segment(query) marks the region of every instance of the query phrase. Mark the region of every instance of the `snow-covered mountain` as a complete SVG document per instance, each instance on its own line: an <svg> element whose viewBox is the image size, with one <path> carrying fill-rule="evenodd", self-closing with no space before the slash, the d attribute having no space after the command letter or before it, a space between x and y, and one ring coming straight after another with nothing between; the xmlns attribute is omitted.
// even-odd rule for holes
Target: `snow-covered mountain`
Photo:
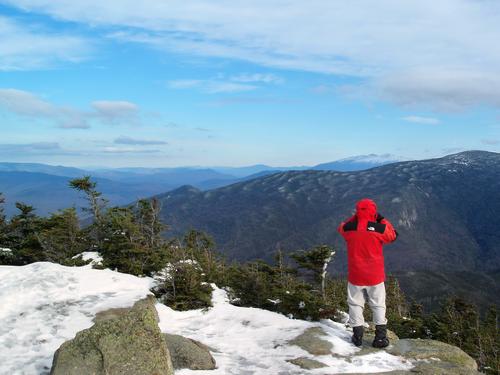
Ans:
<svg viewBox="0 0 500 375"><path fill-rule="evenodd" d="M369 154L367 155L359 155L341 159L331 162L319 164L313 167L312 169L317 170L346 171L355 171L368 169L384 165L406 160L405 158L389 154Z"/></svg>

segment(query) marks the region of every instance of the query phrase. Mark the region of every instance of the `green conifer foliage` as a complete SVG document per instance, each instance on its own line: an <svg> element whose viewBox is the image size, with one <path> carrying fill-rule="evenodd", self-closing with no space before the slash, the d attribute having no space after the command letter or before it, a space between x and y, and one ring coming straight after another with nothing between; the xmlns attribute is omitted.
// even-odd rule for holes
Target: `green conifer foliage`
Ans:
<svg viewBox="0 0 500 375"><path fill-rule="evenodd" d="M79 220L75 208L68 208L53 214L48 218L42 221L40 231L38 237L40 243L43 250L45 260L62 264L71 265L77 264L72 258L78 254L86 250L87 245L83 234L80 228Z"/></svg>
<svg viewBox="0 0 500 375"><path fill-rule="evenodd" d="M34 212L34 207L20 202L16 202L16 207L20 212L11 219L7 229L8 230L7 239L7 247L11 248L15 258L14 262L18 265L22 265L45 260L45 256L39 238L39 234L41 227L42 219L37 216Z"/></svg>
<svg viewBox="0 0 500 375"><path fill-rule="evenodd" d="M93 245L94 249L90 249L93 250L99 249L102 247L105 236L105 229L103 219L103 213L106 207L108 201L102 197L102 193L96 190L96 182L92 181L90 176L84 176L84 177L71 180L70 179L69 186L78 191L83 192L88 203L88 207L82 207L83 211L92 215L93 221L92 225L86 228L87 234Z"/></svg>
<svg viewBox="0 0 500 375"><path fill-rule="evenodd" d="M299 267L305 270L310 271L313 281L320 290L321 295L324 301L326 301L326 296L325 292L327 268L335 253L335 251L330 247L326 245L319 245L307 251L302 251L294 253L291 256L297 263Z"/></svg>

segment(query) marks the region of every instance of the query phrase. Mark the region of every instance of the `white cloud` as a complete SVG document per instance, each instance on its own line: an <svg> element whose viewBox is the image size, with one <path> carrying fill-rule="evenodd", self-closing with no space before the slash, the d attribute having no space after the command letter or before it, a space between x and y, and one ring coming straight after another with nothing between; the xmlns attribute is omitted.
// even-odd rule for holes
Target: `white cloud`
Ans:
<svg viewBox="0 0 500 375"><path fill-rule="evenodd" d="M55 152L62 152L60 145L56 142L33 142L35 143L17 144L0 144L0 154L6 154L8 155L24 153L25 154L51 154Z"/></svg>
<svg viewBox="0 0 500 375"><path fill-rule="evenodd" d="M239 83L227 81L215 80L193 80L190 79L186 80L175 80L168 82L169 88L180 89L190 89L194 88L209 94L230 93L242 92L251 91L257 89L257 86L253 85Z"/></svg>
<svg viewBox="0 0 500 375"><path fill-rule="evenodd" d="M109 124L117 124L121 123L138 124L138 112L139 108L136 104L126 101L111 101L103 100L101 101L96 101L92 102L92 106L95 111L94 116L99 119L103 122Z"/></svg>
<svg viewBox="0 0 500 375"><path fill-rule="evenodd" d="M203 85L205 81L201 80L188 79L184 79L182 80L173 80L168 82L168 84L170 88L179 89L186 89L195 88L199 87Z"/></svg>
<svg viewBox="0 0 500 375"><path fill-rule="evenodd" d="M115 145L116 144L137 145L166 145L167 143L168 142L157 140L152 140L138 139L125 136L120 136L114 140Z"/></svg>
<svg viewBox="0 0 500 375"><path fill-rule="evenodd" d="M61 62L78 62L88 58L92 50L91 42L81 37L49 33L34 26L23 24L3 16L0 16L0 35L1 39L0 48L0 71L4 71L36 69L49 67Z"/></svg>
<svg viewBox="0 0 500 375"><path fill-rule="evenodd" d="M443 112L454 112L475 106L488 105L495 107L500 107L500 74L485 71L479 72L461 69L418 69L383 77L375 81L371 89L381 97L388 99L404 107L416 107L424 105L430 109Z"/></svg>
<svg viewBox="0 0 500 375"><path fill-rule="evenodd" d="M8 88L9 89L0 89L0 107L3 107L7 110L20 115L29 116L45 116L52 115L56 110L52 105L33 94L32 93L20 90Z"/></svg>
<svg viewBox="0 0 500 375"><path fill-rule="evenodd" d="M243 74L234 75L226 78L224 74L220 74L214 79L200 80L202 79L189 79L173 80L168 82L168 87L176 89L197 89L200 91L211 94L244 92L256 90L263 84L275 84L284 82L282 78L270 73L241 73Z"/></svg>
<svg viewBox="0 0 500 375"><path fill-rule="evenodd" d="M135 154L140 154L159 153L160 151L161 150L146 149L142 149L130 147L126 148L120 147L104 147L102 150L103 153L110 154L126 154L130 153Z"/></svg>
<svg viewBox="0 0 500 375"><path fill-rule="evenodd" d="M35 120L44 119L53 121L58 127L66 129L86 129L90 128L90 123L96 121L102 124L129 124L136 125L140 123L139 112L139 108L136 104L126 101L108 101L104 100L91 102L92 110L85 111L70 107L56 105L49 102L30 92L9 88L0 89L0 109L13 114L30 118Z"/></svg>
<svg viewBox="0 0 500 375"><path fill-rule="evenodd" d="M440 123L440 120L435 118L430 117L426 117L411 115L412 116L407 116L402 118L404 121L421 124L431 125L435 125Z"/></svg>
<svg viewBox="0 0 500 375"><path fill-rule="evenodd" d="M235 82L254 83L281 83L285 81L282 78L270 73L265 74L259 73L255 73L251 74L247 73L236 75L231 77L230 80Z"/></svg>
<svg viewBox="0 0 500 375"><path fill-rule="evenodd" d="M383 98L405 106L423 104L442 110L458 110L482 104L498 107L498 93L491 83L500 81L500 50L497 46L500 35L500 2L487 0L409 0L402 2L391 0L368 1L356 0L343 2L320 0L301 1L297 0L223 0L219 1L201 0L166 2L151 0L136 2L129 0L8 0L4 2L28 11L41 12L59 19L84 23L103 28L102 33L121 41L144 43L158 49L186 54L244 60L266 66L360 77L368 83L366 89L375 87ZM479 86L490 81L489 89ZM441 80L434 82L437 73ZM480 76L480 83L472 78Z"/></svg>
<svg viewBox="0 0 500 375"><path fill-rule="evenodd" d="M4 109L6 111L21 116L36 119L49 119L55 121L57 125L62 128L76 128L85 129L90 127L87 121L86 115L80 111L71 108L54 105L34 94L26 91L9 88L4 89L0 89L0 110Z"/></svg>
<svg viewBox="0 0 500 375"><path fill-rule="evenodd" d="M487 145L500 145L500 139L482 139L481 142L482 144Z"/></svg>

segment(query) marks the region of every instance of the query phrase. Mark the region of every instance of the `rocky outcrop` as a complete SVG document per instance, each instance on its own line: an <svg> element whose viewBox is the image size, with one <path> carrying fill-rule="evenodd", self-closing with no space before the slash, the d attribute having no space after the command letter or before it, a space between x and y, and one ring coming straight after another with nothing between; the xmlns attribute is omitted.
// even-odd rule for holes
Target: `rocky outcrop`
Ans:
<svg viewBox="0 0 500 375"><path fill-rule="evenodd" d="M436 375L478 375L477 365L473 358L457 347L439 341L419 339L399 339L392 331L387 331L391 342L390 346L384 350L391 354L405 358L415 366L407 371L401 370L391 371L377 374L403 375L409 374ZM321 338L327 334L319 327L314 327L306 330L300 335L287 343L298 346L312 355L311 357L300 357L287 361L304 369L313 369L327 366L313 357L318 356L333 355L331 342ZM376 349L371 346L374 334L372 327L366 329L362 348L354 354L354 357L360 356L380 351L382 349ZM339 357L349 360L353 357ZM350 375L359 375L355 372Z"/></svg>
<svg viewBox="0 0 500 375"><path fill-rule="evenodd" d="M387 351L392 354L405 357L405 358L417 361L415 371L422 371L419 373L448 374L461 374L465 375L472 374L478 374L476 361L459 348L439 341L424 339L401 339L393 345L389 347ZM430 368L433 371L429 372Z"/></svg>
<svg viewBox="0 0 500 375"><path fill-rule="evenodd" d="M298 358L286 361L305 369L309 370L327 367L327 365L319 361L305 357L300 357Z"/></svg>
<svg viewBox="0 0 500 375"><path fill-rule="evenodd" d="M174 369L180 369L187 368L193 370L212 370L216 368L216 363L210 352L209 348L201 342L178 335L168 334L164 334L165 340L170 353Z"/></svg>
<svg viewBox="0 0 500 375"><path fill-rule="evenodd" d="M74 339L66 342L57 350L54 356L51 375L173 375L173 368L169 352L164 338L158 326L158 316L154 304L154 299L150 297L138 302L130 309L113 309L96 317L96 323L91 328L78 332Z"/></svg>
<svg viewBox="0 0 500 375"><path fill-rule="evenodd" d="M332 353L333 346L331 342L328 341L321 338L321 336L327 336L323 329L319 327L313 327L307 329L301 334L295 338L289 341L289 345L295 345L301 348L309 353L313 355L328 355Z"/></svg>

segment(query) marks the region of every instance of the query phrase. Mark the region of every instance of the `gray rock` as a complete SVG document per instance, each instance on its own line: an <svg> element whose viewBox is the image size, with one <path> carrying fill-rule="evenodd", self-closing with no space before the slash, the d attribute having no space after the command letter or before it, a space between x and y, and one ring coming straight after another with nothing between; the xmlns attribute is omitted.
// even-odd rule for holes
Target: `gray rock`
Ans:
<svg viewBox="0 0 500 375"><path fill-rule="evenodd" d="M455 367L477 371L477 365L473 358L457 347L436 340L418 339L401 339L393 345L389 347L387 351L392 354L402 356L409 359L424 360L431 360L436 358L443 362L446 362Z"/></svg>
<svg viewBox="0 0 500 375"><path fill-rule="evenodd" d="M365 328L365 330L364 339L365 339L370 342L370 346L375 336L375 326L373 323L369 323L369 327ZM388 329L387 330L387 338L389 339L390 343L394 343L399 340L399 337L392 331Z"/></svg>
<svg viewBox="0 0 500 375"><path fill-rule="evenodd" d="M306 330L301 334L295 338L289 341L289 344L298 346L313 355L330 355L332 351L333 347L332 343L326 340L320 338L320 336L326 336L326 334L321 327L313 327Z"/></svg>
<svg viewBox="0 0 500 375"><path fill-rule="evenodd" d="M91 328L78 332L75 338L62 344L55 354L50 375L173 375L173 368L165 340L158 327L158 318L154 303L154 298L149 297L138 302L131 309L114 309L109 313L100 314Z"/></svg>
<svg viewBox="0 0 500 375"><path fill-rule="evenodd" d="M187 368L193 370L212 370L216 368L216 362L210 353L209 347L201 343L201 342L178 335L168 334L163 334L170 353L174 369L180 369Z"/></svg>
<svg viewBox="0 0 500 375"><path fill-rule="evenodd" d="M402 339L398 340L394 340L389 347L384 350L391 354L401 356L413 362L414 366L411 370L407 371L398 370L377 374L398 375L416 374L429 375L479 375L476 363L472 358L460 349L454 346L439 341L418 339ZM372 348L370 343L368 344L364 343L363 349L355 355L363 355L380 350ZM349 374L352 375L361 375L359 374Z"/></svg>
<svg viewBox="0 0 500 375"><path fill-rule="evenodd" d="M305 357L300 357L298 358L286 361L305 369L309 369L308 370L327 367L327 365L319 361Z"/></svg>
<svg viewBox="0 0 500 375"><path fill-rule="evenodd" d="M433 360L428 362L420 362L416 363L416 366L408 371L398 370L386 372L370 373L351 373L345 375L413 375L411 374L420 375L481 375L481 373L475 370L465 368L461 368L451 364L448 362L442 362Z"/></svg>

